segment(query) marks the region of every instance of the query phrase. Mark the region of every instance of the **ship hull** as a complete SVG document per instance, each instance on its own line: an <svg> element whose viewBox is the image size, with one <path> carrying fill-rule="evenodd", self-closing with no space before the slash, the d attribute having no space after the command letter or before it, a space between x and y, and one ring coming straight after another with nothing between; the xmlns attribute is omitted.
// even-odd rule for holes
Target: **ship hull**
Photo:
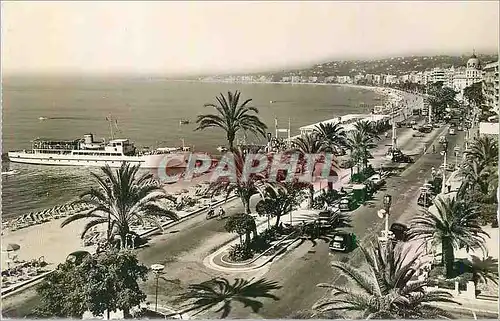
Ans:
<svg viewBox="0 0 500 321"><path fill-rule="evenodd" d="M67 166L100 167L108 165L113 168L120 167L124 161L133 165L140 165L141 168L158 168L162 167L177 168L185 168L187 165L187 157L183 154L164 154L133 156L90 156L82 155L60 154L28 153L26 152L8 152L9 161L17 163L59 166Z"/></svg>

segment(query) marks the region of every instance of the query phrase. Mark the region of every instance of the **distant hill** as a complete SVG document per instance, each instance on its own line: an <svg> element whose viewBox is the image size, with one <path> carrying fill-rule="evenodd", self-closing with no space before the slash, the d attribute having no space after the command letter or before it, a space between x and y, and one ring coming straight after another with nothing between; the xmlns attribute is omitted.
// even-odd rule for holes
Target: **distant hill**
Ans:
<svg viewBox="0 0 500 321"><path fill-rule="evenodd" d="M409 73L412 71L425 71L437 67L444 68L465 66L467 61L470 57L470 55L455 56L443 55L437 56L417 56L395 57L381 59L365 60L354 60L332 61L314 65L308 68L294 69L280 71L252 73L224 74L224 76L249 75L256 75L272 76L278 78L289 75L306 76L326 76L348 75L352 76L358 74L387 74L400 75ZM489 62L498 60L498 55L491 55L477 54L478 57L483 65Z"/></svg>

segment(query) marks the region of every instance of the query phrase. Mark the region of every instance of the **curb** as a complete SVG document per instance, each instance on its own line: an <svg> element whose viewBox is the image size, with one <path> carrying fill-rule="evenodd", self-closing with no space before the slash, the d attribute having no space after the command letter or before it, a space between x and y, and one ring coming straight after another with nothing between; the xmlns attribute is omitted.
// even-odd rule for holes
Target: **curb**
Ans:
<svg viewBox="0 0 500 321"><path fill-rule="evenodd" d="M278 251L260 264L252 267L242 268L241 267L231 268L222 267L214 263L214 259L217 254L217 252L211 255L211 257L206 257L203 262L205 266L211 269L216 271L233 273L254 271L260 269L280 255L285 253L290 246L300 240L300 238L295 238L285 247Z"/></svg>

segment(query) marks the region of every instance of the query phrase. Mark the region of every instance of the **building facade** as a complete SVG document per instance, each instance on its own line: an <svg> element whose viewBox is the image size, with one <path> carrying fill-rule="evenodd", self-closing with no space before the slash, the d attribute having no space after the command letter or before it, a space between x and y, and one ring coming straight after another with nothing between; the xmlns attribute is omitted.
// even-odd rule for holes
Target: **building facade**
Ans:
<svg viewBox="0 0 500 321"><path fill-rule="evenodd" d="M483 72L482 76L483 80L482 83L483 91L483 95L485 99L484 106L498 114L499 112L499 75L498 71L499 61L490 63L486 64L483 68Z"/></svg>

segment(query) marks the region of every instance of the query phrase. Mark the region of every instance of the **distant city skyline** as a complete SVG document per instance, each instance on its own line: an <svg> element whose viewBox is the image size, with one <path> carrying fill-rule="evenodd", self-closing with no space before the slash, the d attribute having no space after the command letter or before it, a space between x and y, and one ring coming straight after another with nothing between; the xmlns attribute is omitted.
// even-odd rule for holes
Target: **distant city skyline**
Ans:
<svg viewBox="0 0 500 321"><path fill-rule="evenodd" d="M499 1L425 2L162 2L25 2L3 1L2 6L2 72L6 74L26 73L137 73L170 75L247 72L284 69L310 65L331 60L372 59L394 56L450 54L455 55L471 54L473 49L478 53L497 53L499 34Z"/></svg>

